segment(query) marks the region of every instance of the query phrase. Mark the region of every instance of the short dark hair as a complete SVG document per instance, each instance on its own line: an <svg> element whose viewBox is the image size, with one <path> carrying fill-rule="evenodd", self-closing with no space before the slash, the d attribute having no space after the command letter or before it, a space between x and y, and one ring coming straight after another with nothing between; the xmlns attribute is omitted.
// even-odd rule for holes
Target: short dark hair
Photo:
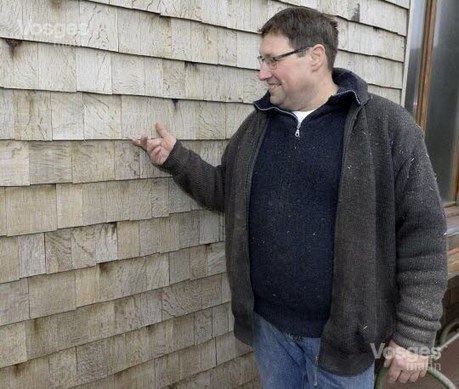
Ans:
<svg viewBox="0 0 459 389"><path fill-rule="evenodd" d="M338 47L338 35L337 22L330 17L318 11L303 7L289 7L279 12L273 16L264 24L260 30L262 38L268 34L274 34L283 35L289 39L291 45L294 49L321 44L324 46L328 62L328 68L332 71Z"/></svg>

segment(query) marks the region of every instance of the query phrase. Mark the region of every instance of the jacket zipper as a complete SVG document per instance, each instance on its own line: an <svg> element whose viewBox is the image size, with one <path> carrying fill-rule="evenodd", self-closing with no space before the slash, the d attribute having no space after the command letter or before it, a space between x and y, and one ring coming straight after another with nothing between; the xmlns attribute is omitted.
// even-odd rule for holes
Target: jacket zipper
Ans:
<svg viewBox="0 0 459 389"><path fill-rule="evenodd" d="M298 139L300 136L300 130L301 124L298 119L299 118L296 118L297 122L296 133L295 131L295 135Z"/></svg>
<svg viewBox="0 0 459 389"><path fill-rule="evenodd" d="M299 121L297 116L290 112L286 111L283 110L277 107L262 108L255 104L254 104L257 108L258 110L266 112L272 109L276 110L280 112L288 115L292 117L296 120L297 124L296 126L295 137L300 138L300 130L301 124Z"/></svg>

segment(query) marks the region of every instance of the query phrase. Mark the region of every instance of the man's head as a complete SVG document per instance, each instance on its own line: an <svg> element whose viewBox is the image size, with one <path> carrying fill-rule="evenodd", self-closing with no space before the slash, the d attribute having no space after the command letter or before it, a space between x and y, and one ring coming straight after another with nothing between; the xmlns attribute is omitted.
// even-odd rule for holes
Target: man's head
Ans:
<svg viewBox="0 0 459 389"><path fill-rule="evenodd" d="M260 66L259 79L268 83L271 103L285 109L294 110L306 110L316 108L317 103L323 104L324 94L328 98L332 83L331 73L337 49L338 34L336 22L317 11L304 8L288 8L274 15L261 29L262 41L260 47Z"/></svg>
<svg viewBox="0 0 459 389"><path fill-rule="evenodd" d="M288 38L291 47L296 50L305 47L312 47L319 43L324 46L329 70L332 70L337 52L338 46L338 35L337 22L324 14L312 9L296 7L292 7L283 10L277 13L266 22L260 30L262 38L269 34L276 35L282 35Z"/></svg>

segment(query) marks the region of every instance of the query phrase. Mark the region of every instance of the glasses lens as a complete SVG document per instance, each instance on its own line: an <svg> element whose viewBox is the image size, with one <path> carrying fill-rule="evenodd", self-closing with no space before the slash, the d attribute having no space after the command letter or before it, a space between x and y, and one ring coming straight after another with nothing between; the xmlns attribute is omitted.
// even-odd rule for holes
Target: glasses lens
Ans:
<svg viewBox="0 0 459 389"><path fill-rule="evenodd" d="M273 58L269 57L263 58L262 56L258 56L257 58L260 65L260 68L264 63L269 69L273 70L272 69L276 68L277 62L278 61Z"/></svg>
<svg viewBox="0 0 459 389"><path fill-rule="evenodd" d="M266 61L267 66L271 69L274 69L276 67L277 63L277 61L273 58L266 58L265 63Z"/></svg>

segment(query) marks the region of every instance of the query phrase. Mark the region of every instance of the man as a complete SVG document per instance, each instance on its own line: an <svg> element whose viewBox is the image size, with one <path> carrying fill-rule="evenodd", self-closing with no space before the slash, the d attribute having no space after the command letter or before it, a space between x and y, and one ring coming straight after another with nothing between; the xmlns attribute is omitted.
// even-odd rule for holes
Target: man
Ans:
<svg viewBox="0 0 459 389"><path fill-rule="evenodd" d="M145 149L153 162L171 173L176 183L203 205L225 213L227 270L232 294L232 308L235 318L234 333L240 340L253 346L263 388L372 388L374 383L374 361L381 344L390 341L385 363L389 370L390 382L413 382L425 374L429 358L421 352L432 347L441 314L441 301L446 287L445 220L434 176L420 130L402 107L368 92L366 83L352 72L333 68L338 44L337 23L317 11L301 8L287 8L274 16L261 28L260 64L259 79L267 84L268 91L229 142L219 167L213 167L182 145L162 125L156 124L159 138L134 140L135 144Z"/></svg>

